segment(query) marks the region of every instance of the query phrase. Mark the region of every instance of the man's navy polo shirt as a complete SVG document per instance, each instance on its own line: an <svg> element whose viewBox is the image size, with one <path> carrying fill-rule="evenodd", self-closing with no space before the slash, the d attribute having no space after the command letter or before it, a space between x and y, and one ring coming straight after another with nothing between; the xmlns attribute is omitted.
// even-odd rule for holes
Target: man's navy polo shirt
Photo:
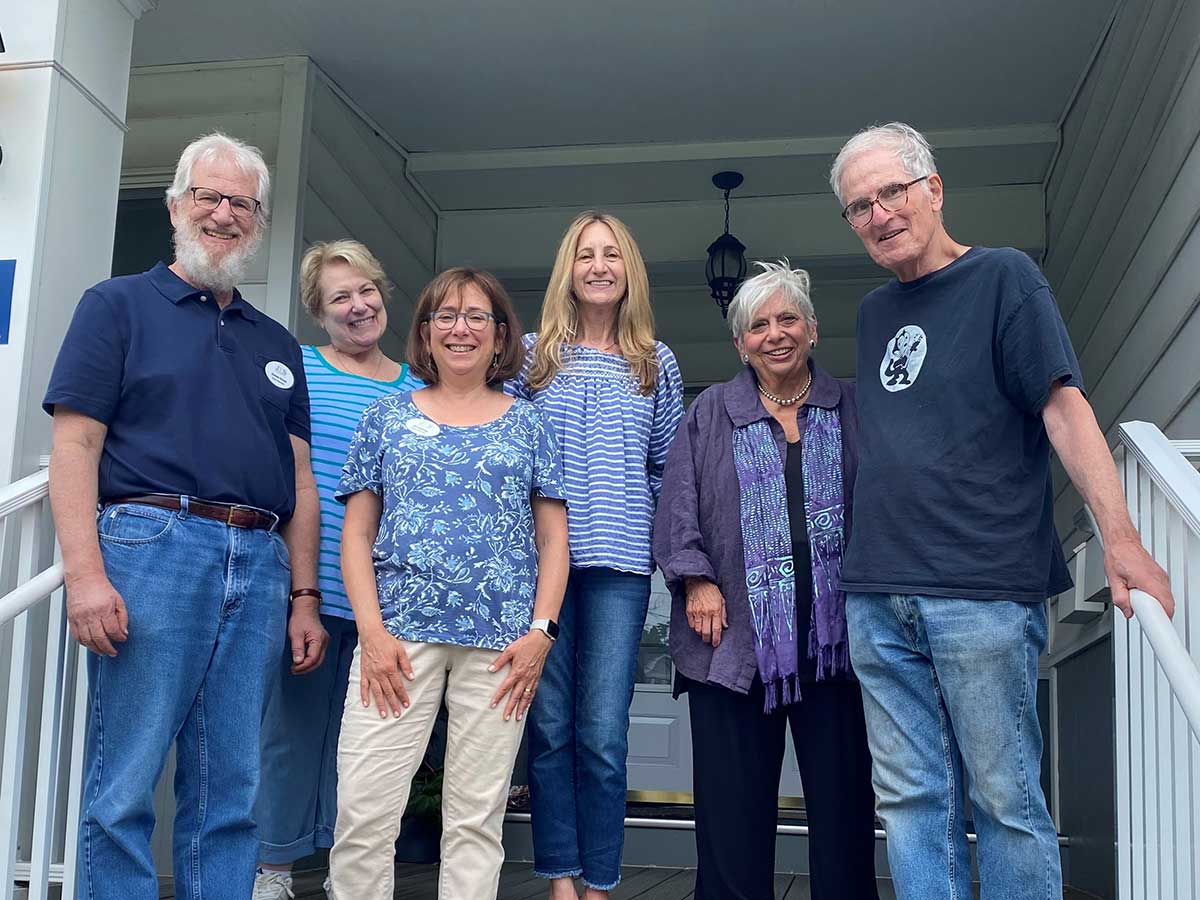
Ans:
<svg viewBox="0 0 1200 900"><path fill-rule="evenodd" d="M108 426L99 469L99 495L102 500L148 493L187 495L205 500L250 505L275 512L286 522L295 506L295 464L289 434L310 441L309 401L299 344L285 328L249 305L237 292L222 311L209 291L193 288L161 262L147 273L110 279L86 291L78 305L56 361L43 406L50 414L59 403Z"/></svg>

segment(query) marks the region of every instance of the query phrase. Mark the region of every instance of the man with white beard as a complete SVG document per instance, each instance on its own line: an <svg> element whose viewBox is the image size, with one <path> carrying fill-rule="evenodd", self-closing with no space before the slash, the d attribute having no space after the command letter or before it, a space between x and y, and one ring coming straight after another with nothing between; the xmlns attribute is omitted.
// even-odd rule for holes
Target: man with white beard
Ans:
<svg viewBox="0 0 1200 900"><path fill-rule="evenodd" d="M92 900L158 898L158 884L150 849L154 789L173 741L177 752L174 873L178 897L244 900L252 890L258 848L252 814L259 776L259 732L265 688L288 637L297 674L319 666L328 639L318 617L317 558L318 502L309 460L309 404L299 345L286 329L250 306L235 288L260 243L268 211L269 175L259 150L220 134L209 134L185 148L166 198L174 230L175 260L138 275L109 279L84 292L61 348L43 405L54 417L50 496L63 557L70 629L88 650L89 716L78 859L79 892Z"/></svg>

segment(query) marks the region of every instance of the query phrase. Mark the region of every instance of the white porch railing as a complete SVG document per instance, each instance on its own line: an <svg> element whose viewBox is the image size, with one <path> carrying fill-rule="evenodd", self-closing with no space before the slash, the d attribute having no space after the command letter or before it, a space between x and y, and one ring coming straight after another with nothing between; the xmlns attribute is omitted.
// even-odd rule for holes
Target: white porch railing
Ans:
<svg viewBox="0 0 1200 900"><path fill-rule="evenodd" d="M52 885L61 885L62 900L74 900L76 841L86 717L86 672L82 649L68 636L63 591L63 569L52 553L47 498L48 475L45 469L0 489L0 517L8 537L17 526L18 543L14 579L6 576L3 583L16 586L0 600L0 631L10 631L11 649L6 664L0 660L0 685L7 681L2 757L0 767L0 899L47 899Z"/></svg>
<svg viewBox="0 0 1200 900"><path fill-rule="evenodd" d="M1120 425L1120 442L1115 454L1130 513L1147 549L1169 574L1176 605L1174 619L1168 619L1154 598L1140 591L1131 592L1135 617L1129 621L1116 612L1113 633L1116 696L1115 719L1117 786L1117 867L1119 900L1198 900L1200 896L1200 473L1154 424L1131 422Z"/></svg>

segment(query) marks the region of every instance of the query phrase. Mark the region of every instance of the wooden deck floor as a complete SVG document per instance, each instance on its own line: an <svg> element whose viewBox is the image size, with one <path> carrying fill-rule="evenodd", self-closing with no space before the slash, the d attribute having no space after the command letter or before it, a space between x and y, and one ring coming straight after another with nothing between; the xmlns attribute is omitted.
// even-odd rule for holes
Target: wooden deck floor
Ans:
<svg viewBox="0 0 1200 900"><path fill-rule="evenodd" d="M695 870L684 869L623 867L621 883L610 893L610 900L687 900L694 895ZM396 874L395 900L437 900L438 866L432 865L399 864ZM529 863L504 863L497 900L540 900L546 896L547 884L543 879L536 878ZM811 900L807 876L781 874L776 876L775 900ZM322 888L325 871L297 873L294 885L296 900L325 900ZM880 880L880 900L895 900L889 881Z"/></svg>
<svg viewBox="0 0 1200 900"><path fill-rule="evenodd" d="M694 896L695 870L648 867L623 867L621 883L610 893L610 900L689 900ZM438 865L398 864L396 872L395 900L437 900ZM544 900L548 886L543 879L535 878L529 862L504 863L497 900ZM812 900L808 876L780 873L775 878L775 900ZM325 900L322 885L325 869L297 874L295 884L296 900ZM895 894L889 879L879 879L879 900L895 900ZM1069 888L1064 891L1064 900L1094 900L1090 896Z"/></svg>
<svg viewBox="0 0 1200 900"><path fill-rule="evenodd" d="M679 869L648 867L623 867L621 883L610 894L610 900L690 900L694 894L695 873L694 869ZM438 865L403 864L397 865L394 900L437 900ZM504 863L497 900L542 900L546 895L547 886L544 880L536 878L528 862ZM807 876L779 873L775 880L775 900L812 900ZM322 886L326 873L325 868L296 873L294 884L295 900L326 900ZM895 894L889 879L879 879L879 900L895 900ZM1095 900L1090 895L1067 888L1064 892L1064 900ZM169 879L163 879L159 898L174 898L175 894Z"/></svg>

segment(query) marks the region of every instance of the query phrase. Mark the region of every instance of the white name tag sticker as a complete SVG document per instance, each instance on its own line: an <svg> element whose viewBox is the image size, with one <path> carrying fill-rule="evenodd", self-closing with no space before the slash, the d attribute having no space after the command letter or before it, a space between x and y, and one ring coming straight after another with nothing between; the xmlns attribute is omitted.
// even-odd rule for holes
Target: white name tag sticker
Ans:
<svg viewBox="0 0 1200 900"><path fill-rule="evenodd" d="M411 432L420 436L427 437L432 437L437 435L441 432L439 426L431 420L424 418L412 418L405 423L405 427Z"/></svg>
<svg viewBox="0 0 1200 900"><path fill-rule="evenodd" d="M288 366L281 362L277 361L271 361L266 364L264 368L265 373L269 380L276 386L282 389L288 389L294 386L295 381L293 373Z"/></svg>

